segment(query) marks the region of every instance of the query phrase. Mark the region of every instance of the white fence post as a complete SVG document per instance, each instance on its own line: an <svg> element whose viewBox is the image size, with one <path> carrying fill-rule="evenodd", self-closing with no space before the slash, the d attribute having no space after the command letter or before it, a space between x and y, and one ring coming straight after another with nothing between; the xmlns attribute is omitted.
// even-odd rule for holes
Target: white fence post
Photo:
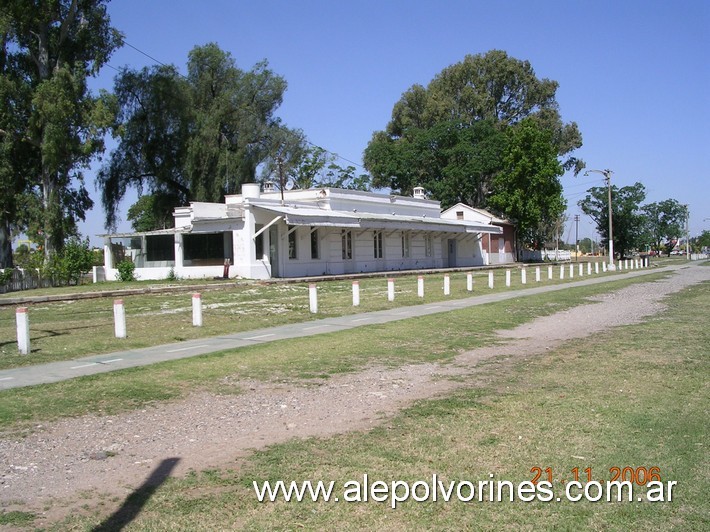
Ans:
<svg viewBox="0 0 710 532"><path fill-rule="evenodd" d="M358 282L357 280L352 282L352 301L353 306L359 306L360 304L360 293L359 280Z"/></svg>
<svg viewBox="0 0 710 532"><path fill-rule="evenodd" d="M583 265L581 262L579 265L578 271L579 269L579 276L582 277L583 277Z"/></svg>
<svg viewBox="0 0 710 532"><path fill-rule="evenodd" d="M315 283L309 283L309 307L311 313L318 313L317 285Z"/></svg>
<svg viewBox="0 0 710 532"><path fill-rule="evenodd" d="M535 272L535 280L536 282L540 282L540 268L541 267L537 266Z"/></svg>
<svg viewBox="0 0 710 532"><path fill-rule="evenodd" d="M591 275L592 273L592 269L591 262L588 262L587 265L587 275Z"/></svg>
<svg viewBox="0 0 710 532"><path fill-rule="evenodd" d="M18 307L16 311L17 339L19 354L26 355L30 353L30 334L28 308L26 307Z"/></svg>
<svg viewBox="0 0 710 532"><path fill-rule="evenodd" d="M607 264L606 262L602 262L602 268L603 272L606 272L607 270Z"/></svg>
<svg viewBox="0 0 710 532"><path fill-rule="evenodd" d="M510 287L511 285L511 272L510 270L506 270L505 277L505 283L506 287Z"/></svg>
<svg viewBox="0 0 710 532"><path fill-rule="evenodd" d="M393 278L389 278L387 279L388 287L388 301L394 301L395 295L394 279Z"/></svg>
<svg viewBox="0 0 710 532"><path fill-rule="evenodd" d="M424 277L420 275L417 279L417 291L418 297L423 298L424 296Z"/></svg>
<svg viewBox="0 0 710 532"><path fill-rule="evenodd" d="M564 280L565 265L560 265L559 279L562 280Z"/></svg>
<svg viewBox="0 0 710 532"><path fill-rule="evenodd" d="M115 338L126 338L127 334L126 323L125 311L124 304L122 299L116 299L113 306L115 327Z"/></svg>
<svg viewBox="0 0 710 532"><path fill-rule="evenodd" d="M449 274L445 274L444 277L444 286L443 284L444 295L450 295L450 278Z"/></svg>
<svg viewBox="0 0 710 532"><path fill-rule="evenodd" d="M527 281L526 269L524 266L521 270L521 282L524 286L525 285Z"/></svg>
<svg viewBox="0 0 710 532"><path fill-rule="evenodd" d="M599 274L599 262L595 262L594 268L595 274Z"/></svg>
<svg viewBox="0 0 710 532"><path fill-rule="evenodd" d="M195 292L192 297L193 326L198 327L202 327L202 303L201 294Z"/></svg>
<svg viewBox="0 0 710 532"><path fill-rule="evenodd" d="M488 285L490 289L493 289L494 287L494 276L493 271L489 271Z"/></svg>
<svg viewBox="0 0 710 532"><path fill-rule="evenodd" d="M548 280L552 280L553 278L553 266L549 265L551 266L548 266Z"/></svg>
<svg viewBox="0 0 710 532"><path fill-rule="evenodd" d="M570 279L574 278L574 266L571 262L569 265L569 277Z"/></svg>
<svg viewBox="0 0 710 532"><path fill-rule="evenodd" d="M468 274L467 272L467 291L471 292L472 290L473 292L473 275L470 271Z"/></svg>

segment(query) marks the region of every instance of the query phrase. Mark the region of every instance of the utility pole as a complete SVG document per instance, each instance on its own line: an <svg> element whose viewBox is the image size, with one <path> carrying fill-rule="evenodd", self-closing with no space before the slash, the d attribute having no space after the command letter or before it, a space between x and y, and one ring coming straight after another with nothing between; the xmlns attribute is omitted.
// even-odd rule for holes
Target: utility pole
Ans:
<svg viewBox="0 0 710 532"><path fill-rule="evenodd" d="M574 219L576 226L575 232L576 236L576 242L575 251L576 249L575 261L578 261L579 253L579 246L578 229L580 217L581 216L575 214Z"/></svg>
<svg viewBox="0 0 710 532"><path fill-rule="evenodd" d="M608 188L608 209L609 231L609 245L608 249L609 255L609 259L608 270L614 271L616 268L614 264L613 235L612 212L612 203L611 180L612 171L608 169L603 170L589 170L585 172L585 176L589 174L590 172L599 173L603 175L606 181Z"/></svg>
<svg viewBox="0 0 710 532"><path fill-rule="evenodd" d="M687 260L690 260L690 242L689 219L689 206L685 204L686 216L686 256Z"/></svg>

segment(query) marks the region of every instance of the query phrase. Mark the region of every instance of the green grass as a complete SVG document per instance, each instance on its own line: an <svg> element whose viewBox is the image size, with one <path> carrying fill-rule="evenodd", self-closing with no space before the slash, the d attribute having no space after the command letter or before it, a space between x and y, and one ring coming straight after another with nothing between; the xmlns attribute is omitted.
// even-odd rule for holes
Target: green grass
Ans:
<svg viewBox="0 0 710 532"><path fill-rule="evenodd" d="M191 293L187 292L163 294L143 294L123 297L126 312L128 339L114 338L113 301L109 298L39 303L29 306L31 353L25 356L17 354L15 307L0 307L0 369L39 364L97 354L107 353L245 331L278 325L303 322L315 318L309 311L308 286L304 283L266 285L252 282L225 285L218 289L207 289L202 292L204 327L192 327ZM360 279L361 306L352 307L352 281L327 281L318 283L319 309L318 317L328 317L435 302L523 288L518 267L511 268L511 287L505 287L505 270L495 270L495 289L488 289L488 272L475 272L473 293L466 291L466 273L451 273L451 295L446 297L443 292L443 274L425 275L425 298L417 297L417 275L397 277L395 283L395 301L388 302L386 277ZM526 287L570 282L569 269L565 265L565 281L559 281L559 267L554 267L553 281L547 280L547 267L542 268L540 284L535 282L534 267L528 267ZM579 279L576 265L574 281ZM599 275L620 276L612 273Z"/></svg>
<svg viewBox="0 0 710 532"><path fill-rule="evenodd" d="M642 324L621 327L510 365L506 371L490 364L485 375L487 384L465 389L441 399L421 401L382 426L368 432L284 443L255 453L235 470L211 470L168 481L155 492L132 525L130 530L192 529L198 522L201 529L287 530L302 529L462 530L467 529L709 530L710 526L708 432L707 428L709 363L707 317L697 309L710 308L710 282L670 296L668 310ZM334 480L337 487L366 473L374 480L427 480L435 472L441 480L487 480L492 472L496 479L516 482L532 479L531 467L552 469L557 490L561 479L570 480L572 467L592 468L595 479L608 481L610 467L658 467L663 481L678 481L672 503L553 502L401 503L395 511L385 503L257 503L251 481L278 480ZM101 522L103 516L92 512L65 520L58 528L87 529ZM441 346L443 337L432 337L431 346ZM493 315L496 320L506 315L500 307ZM451 329L468 330L460 320ZM471 319L473 314L453 313ZM505 326L517 320L509 317Z"/></svg>
<svg viewBox="0 0 710 532"><path fill-rule="evenodd" d="M355 371L373 363L395 366L413 362L446 361L463 351L491 343L496 330L514 327L537 316L546 315L583 303L587 297L619 288L631 283L661 278L662 273L638 278L619 277L616 281L517 299L407 320L358 328L342 332L288 340L169 362L73 379L57 383L0 391L0 428L14 432L33 423L89 413L106 414L137 408L152 402L180 398L193 391L206 390L218 393L240 393L233 383L238 378L277 379L302 379Z"/></svg>

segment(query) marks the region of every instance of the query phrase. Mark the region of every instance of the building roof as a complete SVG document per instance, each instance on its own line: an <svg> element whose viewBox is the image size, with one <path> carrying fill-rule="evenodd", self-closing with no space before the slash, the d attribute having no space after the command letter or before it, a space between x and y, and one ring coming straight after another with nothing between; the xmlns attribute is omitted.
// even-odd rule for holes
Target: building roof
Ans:
<svg viewBox="0 0 710 532"><path fill-rule="evenodd" d="M283 216L285 222L290 225L303 226L314 226L368 229L432 231L438 231L460 233L476 233L483 232L497 234L502 234L502 228L493 225L483 224L468 221L433 218L425 216L411 216L395 214L385 214L361 212L348 212L304 207L265 205L258 205L257 207Z"/></svg>

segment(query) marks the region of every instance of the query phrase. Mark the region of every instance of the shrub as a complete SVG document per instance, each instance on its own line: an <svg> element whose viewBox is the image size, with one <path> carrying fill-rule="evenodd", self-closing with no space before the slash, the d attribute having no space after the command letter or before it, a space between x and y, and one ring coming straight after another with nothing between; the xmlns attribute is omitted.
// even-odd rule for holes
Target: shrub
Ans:
<svg viewBox="0 0 710 532"><path fill-rule="evenodd" d="M135 265L132 261L128 260L123 260L117 264L118 274L118 280L122 282L128 282L136 280L135 273Z"/></svg>

